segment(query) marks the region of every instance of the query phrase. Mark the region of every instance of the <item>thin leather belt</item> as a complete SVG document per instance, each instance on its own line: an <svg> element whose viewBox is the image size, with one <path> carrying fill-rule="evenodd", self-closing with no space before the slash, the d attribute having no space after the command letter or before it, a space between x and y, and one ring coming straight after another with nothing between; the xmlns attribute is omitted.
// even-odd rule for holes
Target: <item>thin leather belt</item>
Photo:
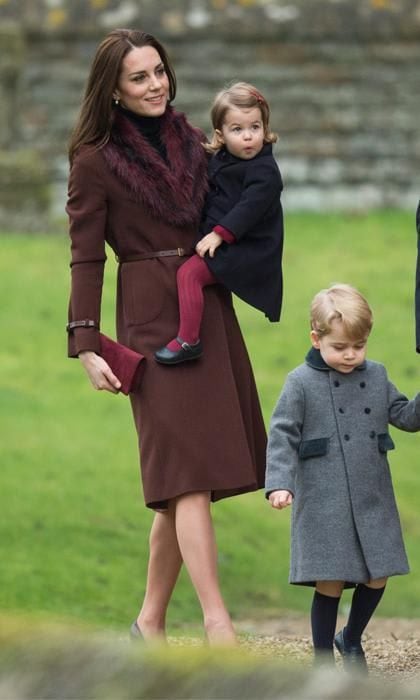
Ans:
<svg viewBox="0 0 420 700"><path fill-rule="evenodd" d="M179 248L168 250L156 251L142 254L138 254L122 257L115 255L117 262L122 263L132 262L156 258L176 256L180 257L189 256L193 255L194 251L191 249L188 250L181 247L177 247Z"/></svg>

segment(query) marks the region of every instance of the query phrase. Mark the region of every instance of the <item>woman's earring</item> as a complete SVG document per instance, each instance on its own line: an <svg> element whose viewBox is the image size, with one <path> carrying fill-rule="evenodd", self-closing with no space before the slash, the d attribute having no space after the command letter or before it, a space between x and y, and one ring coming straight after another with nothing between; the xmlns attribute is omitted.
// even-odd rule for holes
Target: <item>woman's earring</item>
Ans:
<svg viewBox="0 0 420 700"><path fill-rule="evenodd" d="M118 98L114 98L114 103L116 106L119 105L120 99Z"/></svg>

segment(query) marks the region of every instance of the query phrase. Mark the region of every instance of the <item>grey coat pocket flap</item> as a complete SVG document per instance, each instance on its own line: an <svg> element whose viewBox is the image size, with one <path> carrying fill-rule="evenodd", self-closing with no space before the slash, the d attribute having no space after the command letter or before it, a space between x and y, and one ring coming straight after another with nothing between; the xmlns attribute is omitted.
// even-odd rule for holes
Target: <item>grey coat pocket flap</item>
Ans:
<svg viewBox="0 0 420 700"><path fill-rule="evenodd" d="M322 456L326 455L328 450L329 438L320 438L307 440L302 441L299 446L299 456L301 459L305 459Z"/></svg>
<svg viewBox="0 0 420 700"><path fill-rule="evenodd" d="M391 437L388 433L383 433L385 434L378 434L378 448L380 452L385 453L390 450L391 450L395 449L395 445Z"/></svg>

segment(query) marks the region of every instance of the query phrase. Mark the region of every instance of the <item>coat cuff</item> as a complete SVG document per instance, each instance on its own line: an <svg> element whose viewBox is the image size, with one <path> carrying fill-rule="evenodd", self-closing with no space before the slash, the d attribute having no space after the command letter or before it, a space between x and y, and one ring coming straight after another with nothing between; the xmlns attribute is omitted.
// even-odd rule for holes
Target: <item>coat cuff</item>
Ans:
<svg viewBox="0 0 420 700"><path fill-rule="evenodd" d="M266 479L265 488L265 493L267 497L271 492L279 490L286 490L295 495L295 479L286 475L277 475L277 476L281 478L281 483L276 479L276 475L273 475L271 478L269 474Z"/></svg>
<svg viewBox="0 0 420 700"><path fill-rule="evenodd" d="M101 344L100 346L100 336L98 328L76 328L68 334L68 357L73 358L78 357L79 353L83 351L92 351L100 355Z"/></svg>
<svg viewBox="0 0 420 700"><path fill-rule="evenodd" d="M230 244L235 243L236 239L233 233L228 229L220 225L216 225L213 229L216 233L220 235L226 243Z"/></svg>

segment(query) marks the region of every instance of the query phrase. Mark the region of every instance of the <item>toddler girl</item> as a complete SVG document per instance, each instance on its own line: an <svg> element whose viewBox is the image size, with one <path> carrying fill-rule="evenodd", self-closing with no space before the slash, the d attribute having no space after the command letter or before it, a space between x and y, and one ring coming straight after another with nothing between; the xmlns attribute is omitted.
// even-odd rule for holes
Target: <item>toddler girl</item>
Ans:
<svg viewBox="0 0 420 700"><path fill-rule="evenodd" d="M177 276L180 316L180 323L177 337L155 353L156 361L169 365L199 358L203 352L199 332L203 309L203 286L220 283L252 306L264 312L270 321L279 321L282 301L282 271L283 223L281 201L282 179L272 152L272 145L278 138L269 128L269 105L259 91L251 85L240 82L219 92L212 107L211 116L214 132L211 142L203 146L212 154L209 164L210 190L205 204L200 232L202 236L196 247L196 253L179 268Z"/></svg>

